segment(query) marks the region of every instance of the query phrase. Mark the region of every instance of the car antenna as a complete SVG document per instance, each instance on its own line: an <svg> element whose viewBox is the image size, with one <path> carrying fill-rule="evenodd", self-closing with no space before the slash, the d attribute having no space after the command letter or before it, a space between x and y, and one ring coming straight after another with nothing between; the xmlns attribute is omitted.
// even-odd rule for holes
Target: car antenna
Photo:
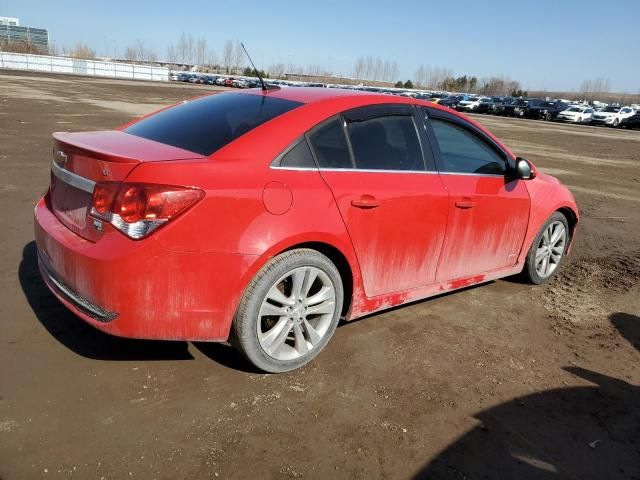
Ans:
<svg viewBox="0 0 640 480"><path fill-rule="evenodd" d="M247 50L243 43L242 42L240 43L256 74L261 84L261 89L266 92L270 89L279 89L279 87L266 84L260 74L247 51Z"/></svg>

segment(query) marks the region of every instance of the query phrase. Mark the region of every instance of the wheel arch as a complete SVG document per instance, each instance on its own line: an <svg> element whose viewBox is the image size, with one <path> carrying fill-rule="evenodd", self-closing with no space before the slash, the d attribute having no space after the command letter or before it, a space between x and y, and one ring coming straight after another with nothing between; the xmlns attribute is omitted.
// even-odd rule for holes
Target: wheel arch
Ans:
<svg viewBox="0 0 640 480"><path fill-rule="evenodd" d="M569 225L569 233L571 241L573 241L574 235L578 222L578 216L576 212L572 208L568 207L559 207L556 211L564 215Z"/></svg>
<svg viewBox="0 0 640 480"><path fill-rule="evenodd" d="M319 241L308 241L306 242L298 243L290 246L275 255L279 255L287 251L304 248L312 249L321 253L330 259L338 270L343 284L344 296L343 305L341 315L346 315L351 306L353 294L354 282L354 278L352 266L344 253L335 246L325 242Z"/></svg>

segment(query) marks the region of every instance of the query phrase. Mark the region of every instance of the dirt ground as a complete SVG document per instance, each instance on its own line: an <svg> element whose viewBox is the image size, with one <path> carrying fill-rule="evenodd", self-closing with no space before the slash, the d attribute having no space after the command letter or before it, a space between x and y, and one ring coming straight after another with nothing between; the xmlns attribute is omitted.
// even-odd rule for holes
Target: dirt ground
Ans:
<svg viewBox="0 0 640 480"><path fill-rule="evenodd" d="M131 341L103 335L73 316L47 291L37 272L32 225L32 208L49 183L52 131L107 129L164 105L202 93L205 87L5 73L0 74L0 459L0 479L69 478L110 479L241 478L398 478L515 479L563 478L580 479L639 479L640 469L640 132L481 116L476 117L516 151L570 186L581 208L582 220L574 253L557 279L547 286L535 287L506 279L396 309L341 326L323 354L309 366L287 375L256 374L227 345Z"/></svg>

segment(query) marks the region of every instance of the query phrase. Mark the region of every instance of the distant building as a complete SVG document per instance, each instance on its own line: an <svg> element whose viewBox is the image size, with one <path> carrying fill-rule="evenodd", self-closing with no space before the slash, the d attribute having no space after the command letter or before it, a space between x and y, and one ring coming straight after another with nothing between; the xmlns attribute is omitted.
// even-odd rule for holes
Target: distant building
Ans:
<svg viewBox="0 0 640 480"><path fill-rule="evenodd" d="M21 26L18 18L6 17L0 17L0 49L2 45L21 44L26 44L43 53L48 53L49 47L49 38L48 31L45 29Z"/></svg>
<svg viewBox="0 0 640 480"><path fill-rule="evenodd" d="M20 26L18 18L10 17L0 17L0 25L16 26Z"/></svg>

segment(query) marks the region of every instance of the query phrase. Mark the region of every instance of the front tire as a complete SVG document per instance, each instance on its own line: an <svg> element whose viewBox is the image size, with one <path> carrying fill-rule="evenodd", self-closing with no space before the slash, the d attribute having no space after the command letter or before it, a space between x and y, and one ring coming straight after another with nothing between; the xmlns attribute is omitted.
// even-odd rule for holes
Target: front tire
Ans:
<svg viewBox="0 0 640 480"><path fill-rule="evenodd" d="M279 373L294 370L306 364L318 355L332 337L340 318L344 297L344 291L340 275L334 264L324 255L312 249L297 249L282 253L271 260L258 272L247 288L242 298L233 323L232 343L256 368L271 373Z"/></svg>
<svg viewBox="0 0 640 480"><path fill-rule="evenodd" d="M527 256L523 272L525 279L535 284L542 284L548 281L557 274L564 259L570 241L569 226L566 218L561 212L555 212L545 223L536 237Z"/></svg>

